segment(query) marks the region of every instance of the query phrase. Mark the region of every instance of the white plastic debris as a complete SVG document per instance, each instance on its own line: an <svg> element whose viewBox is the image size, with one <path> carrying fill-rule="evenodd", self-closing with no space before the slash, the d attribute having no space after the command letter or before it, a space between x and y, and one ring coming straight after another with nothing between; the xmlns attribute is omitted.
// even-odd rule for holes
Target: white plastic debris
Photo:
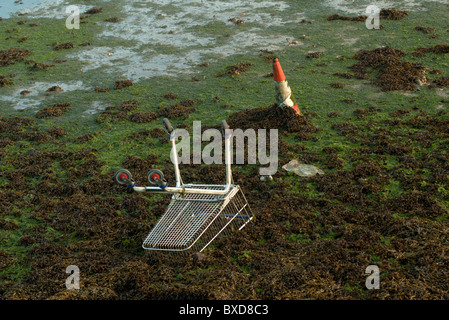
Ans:
<svg viewBox="0 0 449 320"><path fill-rule="evenodd" d="M323 175L324 171L317 167L312 165L305 164L301 162L297 159L293 159L288 163L281 167L287 171L293 172L299 176L308 177L318 175L316 174Z"/></svg>

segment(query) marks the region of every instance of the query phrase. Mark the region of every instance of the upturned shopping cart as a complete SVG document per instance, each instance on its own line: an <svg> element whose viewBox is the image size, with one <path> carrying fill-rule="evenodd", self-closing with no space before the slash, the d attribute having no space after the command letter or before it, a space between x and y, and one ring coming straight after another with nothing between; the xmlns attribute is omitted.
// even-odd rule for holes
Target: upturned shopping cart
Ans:
<svg viewBox="0 0 449 320"><path fill-rule="evenodd" d="M230 236L234 232L242 230L248 223L254 220L252 211L240 186L234 184L231 168L231 143L232 131L224 119L222 123L222 131L225 143L226 185L183 184L179 168L179 158L176 148L176 132L168 119L164 118L163 123L172 145L172 160L174 167L176 183L176 187L170 187L161 170L151 169L146 176L152 186L138 187L127 169L121 169L116 172L113 179L119 184L125 186L133 191L163 194L172 194L172 198L164 214L160 217L143 242L142 248L148 250L171 252L203 252L217 237Z"/></svg>

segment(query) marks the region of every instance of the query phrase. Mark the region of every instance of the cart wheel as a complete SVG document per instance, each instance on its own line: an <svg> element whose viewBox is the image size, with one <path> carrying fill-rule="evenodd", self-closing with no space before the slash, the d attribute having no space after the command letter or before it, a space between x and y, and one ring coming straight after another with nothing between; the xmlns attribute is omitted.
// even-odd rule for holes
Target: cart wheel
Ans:
<svg viewBox="0 0 449 320"><path fill-rule="evenodd" d="M159 186L162 186L166 184L163 173L159 170L157 169L153 169L148 172L147 177L148 180L151 184Z"/></svg>
<svg viewBox="0 0 449 320"><path fill-rule="evenodd" d="M172 133L174 129L170 122L167 118L164 118L163 120L163 124L165 128L166 131L170 134Z"/></svg>
<svg viewBox="0 0 449 320"><path fill-rule="evenodd" d="M132 180L132 176L130 172L128 170L124 169L120 169L115 173L114 177L114 181L121 185L127 185L125 181L126 180Z"/></svg>

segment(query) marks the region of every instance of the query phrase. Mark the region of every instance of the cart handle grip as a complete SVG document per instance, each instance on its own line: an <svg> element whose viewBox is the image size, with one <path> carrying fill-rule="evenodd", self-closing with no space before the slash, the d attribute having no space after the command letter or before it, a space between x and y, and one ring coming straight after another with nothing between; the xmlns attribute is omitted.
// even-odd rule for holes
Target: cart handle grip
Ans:
<svg viewBox="0 0 449 320"><path fill-rule="evenodd" d="M226 120L222 120L222 128L223 130L230 129L230 128Z"/></svg>
<svg viewBox="0 0 449 320"><path fill-rule="evenodd" d="M162 122L163 122L164 127L166 131L170 134L174 131L174 129L170 122L167 118L164 118Z"/></svg>
<svg viewBox="0 0 449 320"><path fill-rule="evenodd" d="M230 128L230 127L227 122L226 120L222 120L222 126L221 124L222 133L224 137L229 137L233 134L227 135L226 134L226 130L229 130Z"/></svg>

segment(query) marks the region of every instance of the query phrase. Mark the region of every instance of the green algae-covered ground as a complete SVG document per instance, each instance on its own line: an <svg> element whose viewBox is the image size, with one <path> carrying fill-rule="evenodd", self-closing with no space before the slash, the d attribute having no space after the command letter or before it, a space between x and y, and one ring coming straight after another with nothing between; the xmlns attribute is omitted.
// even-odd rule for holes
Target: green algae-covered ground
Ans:
<svg viewBox="0 0 449 320"><path fill-rule="evenodd" d="M448 51L449 12L447 3L432 1L399 1L391 8L408 12L402 19L380 19L382 29L368 30L363 21L328 20L328 15L362 16L370 2L330 1L319 3L312 1L228 1L178 1L138 2L85 0L73 4L81 6L81 29L66 29L65 4L0 20L0 52L15 48L31 51L22 61L0 66L0 75L7 79L0 89L0 227L0 296L6 299L118 299L322 299L447 299L447 264L449 191L448 114L449 91L446 84L438 85L437 79L448 77L449 58ZM241 184L257 219L243 233L212 246L201 261L159 260L145 254L140 243L169 203L166 196L129 194L113 184L110 177L121 166L130 169L139 183L144 185L146 172L153 166L164 168L171 178L170 147L160 130L162 117L157 115L165 107L182 106L182 116L168 116L175 126L200 121L205 126L215 126L239 111L269 106L275 102L272 57L278 57L306 123L299 131L288 131L277 118L272 121L283 142L280 157L281 165L296 157L325 171L324 176L300 178L279 168L272 181L260 182L255 165L236 166L234 177ZM382 46L402 50L397 77L387 78L393 83L416 62L426 68L427 83L407 90L383 91L375 82L378 76L386 73L398 60L389 60L378 69L368 69L366 77L357 77L351 66L360 61L353 56L361 50L373 50ZM206 183L222 183L223 167L185 166L186 177ZM66 266L78 265L83 275L79 291L65 290ZM365 268L374 264L381 269L381 284L379 290L367 290ZM70 104L61 115L40 117L39 110L66 102ZM238 74L227 74L228 67L247 63L247 70ZM442 51L416 54L417 48L432 48L441 44ZM132 80L132 87L113 88L118 80ZM157 119L146 122L136 121L151 111ZM69 49L55 50L56 45L72 43ZM322 52L319 58L307 57L310 52ZM434 28L426 34L415 27ZM86 13L91 8L102 8L97 13ZM64 91L46 91L56 85ZM244 24L234 23L231 18L243 19ZM48 66L32 68L36 62ZM116 17L118 22L104 21Z"/></svg>

